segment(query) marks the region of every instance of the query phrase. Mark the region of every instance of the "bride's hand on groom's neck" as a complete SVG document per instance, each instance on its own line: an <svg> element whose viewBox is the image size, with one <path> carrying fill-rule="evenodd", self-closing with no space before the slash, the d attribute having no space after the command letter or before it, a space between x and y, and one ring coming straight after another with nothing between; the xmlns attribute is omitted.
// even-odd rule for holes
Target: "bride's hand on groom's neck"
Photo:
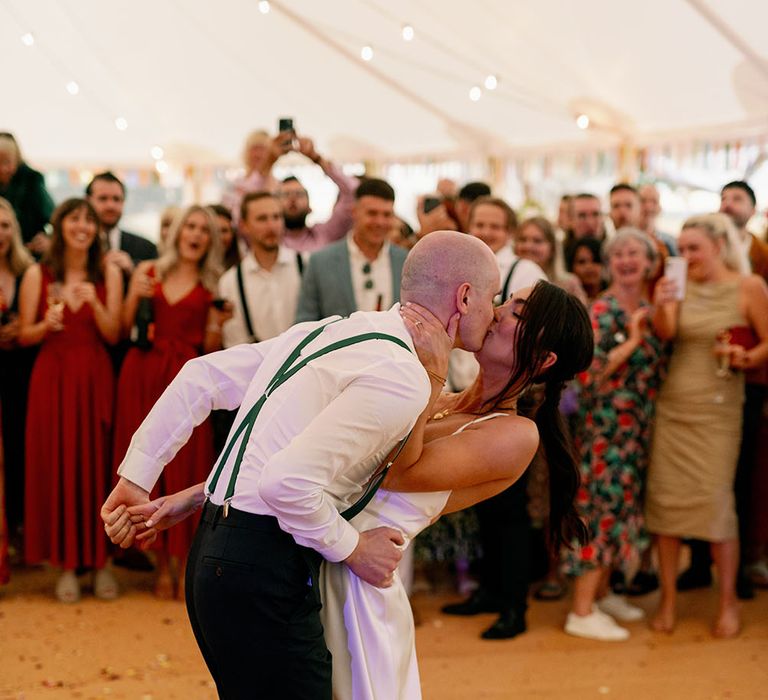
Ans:
<svg viewBox="0 0 768 700"><path fill-rule="evenodd" d="M407 329L413 340L417 355L420 361L430 375L436 375L444 380L447 374L450 353L453 348L458 328L460 317L458 312L451 317L446 328L438 318L423 306L410 302L400 307L400 312Z"/></svg>

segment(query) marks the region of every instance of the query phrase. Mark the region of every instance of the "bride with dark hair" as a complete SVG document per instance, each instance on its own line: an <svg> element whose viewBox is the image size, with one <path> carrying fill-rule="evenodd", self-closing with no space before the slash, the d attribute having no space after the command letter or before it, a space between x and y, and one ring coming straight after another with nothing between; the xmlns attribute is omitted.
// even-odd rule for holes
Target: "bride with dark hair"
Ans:
<svg viewBox="0 0 768 700"><path fill-rule="evenodd" d="M431 399L377 495L351 523L361 532L384 524L402 531L406 543L443 514L461 510L493 496L512 485L527 469L541 441L550 470L550 544L555 550L568 541L584 539L585 530L573 507L579 475L557 406L564 383L591 364L594 337L585 308L576 298L548 282L539 282L532 288L521 290L497 310L482 349L475 354L481 369L475 382L462 393L440 393L452 340L438 320L422 307L407 305L401 310L420 357L433 382ZM323 566L323 619L326 641L333 656L334 698L420 698L413 620L407 594L397 574L390 588L376 588L358 579L347 567L334 564ZM517 399L534 384L544 384L544 398L532 420L517 414Z"/></svg>

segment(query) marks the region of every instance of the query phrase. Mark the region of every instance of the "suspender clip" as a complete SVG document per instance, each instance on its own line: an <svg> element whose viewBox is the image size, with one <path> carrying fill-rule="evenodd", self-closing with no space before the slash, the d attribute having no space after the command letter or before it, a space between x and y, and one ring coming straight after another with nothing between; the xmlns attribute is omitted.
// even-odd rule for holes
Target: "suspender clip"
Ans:
<svg viewBox="0 0 768 700"><path fill-rule="evenodd" d="M225 500L223 504L223 516L225 519L228 517L230 504L230 500Z"/></svg>

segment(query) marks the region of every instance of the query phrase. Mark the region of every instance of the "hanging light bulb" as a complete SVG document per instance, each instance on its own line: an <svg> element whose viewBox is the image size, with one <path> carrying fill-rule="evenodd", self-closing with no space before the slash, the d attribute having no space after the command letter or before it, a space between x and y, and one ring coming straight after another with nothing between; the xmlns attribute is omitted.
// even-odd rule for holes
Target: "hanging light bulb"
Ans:
<svg viewBox="0 0 768 700"><path fill-rule="evenodd" d="M115 126L119 131L124 131L128 128L128 124L127 120L123 117L117 117L115 120Z"/></svg>
<svg viewBox="0 0 768 700"><path fill-rule="evenodd" d="M476 102L481 99L482 93L481 88L477 86L473 86L469 91L469 98L471 101Z"/></svg>
<svg viewBox="0 0 768 700"><path fill-rule="evenodd" d="M154 160L159 161L163 159L164 155L164 151L162 147L155 145L150 150L151 155Z"/></svg>
<svg viewBox="0 0 768 700"><path fill-rule="evenodd" d="M590 123L589 117L585 114L579 114L576 119L576 123L579 129L585 130L589 127Z"/></svg>
<svg viewBox="0 0 768 700"><path fill-rule="evenodd" d="M259 11L263 14L267 14L269 13L271 8L269 3L268 0L260 0L259 4L258 2L258 7Z"/></svg>
<svg viewBox="0 0 768 700"><path fill-rule="evenodd" d="M75 81L69 81L66 85L66 89L69 94L75 97L80 92L79 84Z"/></svg>
<svg viewBox="0 0 768 700"><path fill-rule="evenodd" d="M158 160L155 164L155 168L158 173L161 174L168 172L169 166L167 162L163 160Z"/></svg>
<svg viewBox="0 0 768 700"><path fill-rule="evenodd" d="M411 25L405 24L402 29L402 38L406 41L412 41L415 34L414 29Z"/></svg>
<svg viewBox="0 0 768 700"><path fill-rule="evenodd" d="M490 91L495 90L498 85L498 80L496 76L490 73L485 79L484 84L486 89Z"/></svg>
<svg viewBox="0 0 768 700"><path fill-rule="evenodd" d="M27 32L21 36L21 40L24 45L28 47L33 46L35 42L35 38L31 33Z"/></svg>
<svg viewBox="0 0 768 700"><path fill-rule="evenodd" d="M361 49L361 59L367 62L372 60L373 56L373 50L371 46L367 45Z"/></svg>

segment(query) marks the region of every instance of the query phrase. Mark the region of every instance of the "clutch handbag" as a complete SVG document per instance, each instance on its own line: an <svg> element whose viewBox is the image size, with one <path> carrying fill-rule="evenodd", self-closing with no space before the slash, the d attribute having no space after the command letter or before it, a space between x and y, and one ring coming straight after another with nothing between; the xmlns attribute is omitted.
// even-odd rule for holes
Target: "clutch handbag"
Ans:
<svg viewBox="0 0 768 700"><path fill-rule="evenodd" d="M728 329L729 339L729 344L740 346L746 350L750 350L759 344L759 339L751 327L746 325L741 325L737 326L734 326Z"/></svg>

